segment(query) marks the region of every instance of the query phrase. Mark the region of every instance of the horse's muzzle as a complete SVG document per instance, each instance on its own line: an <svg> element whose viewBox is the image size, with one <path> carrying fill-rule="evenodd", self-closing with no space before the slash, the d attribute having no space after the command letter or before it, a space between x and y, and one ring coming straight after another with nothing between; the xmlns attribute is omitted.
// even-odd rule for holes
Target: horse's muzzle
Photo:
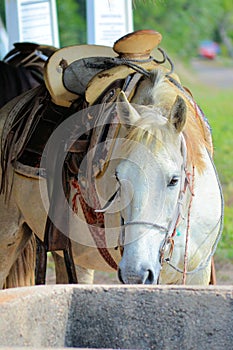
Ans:
<svg viewBox="0 0 233 350"><path fill-rule="evenodd" d="M119 281L124 284L147 284L151 285L154 284L158 284L160 270L159 268L159 272L151 267L149 268L145 268L142 266L133 272L131 268L128 272L122 267L119 264L118 275Z"/></svg>

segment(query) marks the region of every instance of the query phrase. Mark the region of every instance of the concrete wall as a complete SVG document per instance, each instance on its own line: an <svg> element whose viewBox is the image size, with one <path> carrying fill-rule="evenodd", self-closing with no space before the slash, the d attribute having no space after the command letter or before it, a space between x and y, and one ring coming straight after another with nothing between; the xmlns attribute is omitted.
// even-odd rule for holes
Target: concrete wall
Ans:
<svg viewBox="0 0 233 350"><path fill-rule="evenodd" d="M138 349L189 350L193 349L202 350L227 350L233 349L233 287L215 287L203 288L156 286L86 286L58 285L56 286L42 286L26 288L13 289L0 292L0 347L27 346L32 348L45 347L113 348L130 349Z"/></svg>

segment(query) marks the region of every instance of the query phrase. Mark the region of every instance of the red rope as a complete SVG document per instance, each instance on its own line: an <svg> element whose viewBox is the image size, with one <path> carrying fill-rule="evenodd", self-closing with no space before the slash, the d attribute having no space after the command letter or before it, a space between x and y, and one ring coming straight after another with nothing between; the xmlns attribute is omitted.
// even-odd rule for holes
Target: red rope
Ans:
<svg viewBox="0 0 233 350"><path fill-rule="evenodd" d="M188 208L188 215L187 220L186 237L185 246L184 263L184 267L183 271L182 284L185 285L186 283L187 272L188 260L188 245L189 241L190 225L191 208L194 195L194 174L195 168L193 165L192 176L189 172L187 175L188 183L191 194L191 196ZM192 177L191 180L191 185L190 182L190 177Z"/></svg>
<svg viewBox="0 0 233 350"><path fill-rule="evenodd" d="M76 192L72 199L72 208L75 213L79 212L78 211L77 199L79 199L84 215L86 221L89 227L90 232L101 255L111 268L117 270L118 267L116 263L106 247L107 246L105 234L104 223L104 214L99 212L97 214L94 209L87 204L83 197L81 193L80 187L77 180L73 178L72 182L72 186L76 189ZM92 197L94 206L97 210L101 207L97 197L94 192L94 194Z"/></svg>

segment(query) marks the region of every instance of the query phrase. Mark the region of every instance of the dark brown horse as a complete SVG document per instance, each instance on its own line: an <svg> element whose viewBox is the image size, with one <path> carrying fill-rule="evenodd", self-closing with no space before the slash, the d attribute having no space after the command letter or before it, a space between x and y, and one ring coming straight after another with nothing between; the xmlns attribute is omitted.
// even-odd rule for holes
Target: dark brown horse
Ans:
<svg viewBox="0 0 233 350"><path fill-rule="evenodd" d="M15 97L28 90L37 86L43 82L43 71L44 65L48 58L48 57L57 49L51 46L42 45L31 43L16 43L13 48L4 58L0 63L0 108Z"/></svg>
<svg viewBox="0 0 233 350"><path fill-rule="evenodd" d="M0 109L9 101L27 91L43 83L44 79L43 77L44 65L48 58L57 50L55 47L33 43L24 42L22 43L15 43L13 48L0 62ZM31 251L34 256L33 252L35 249L35 238L33 235L28 244L32 247ZM9 287L16 286L11 281L7 279L4 287ZM11 271L12 278L14 279L15 271ZM20 284L19 280L16 284ZM20 265L20 260L17 265Z"/></svg>

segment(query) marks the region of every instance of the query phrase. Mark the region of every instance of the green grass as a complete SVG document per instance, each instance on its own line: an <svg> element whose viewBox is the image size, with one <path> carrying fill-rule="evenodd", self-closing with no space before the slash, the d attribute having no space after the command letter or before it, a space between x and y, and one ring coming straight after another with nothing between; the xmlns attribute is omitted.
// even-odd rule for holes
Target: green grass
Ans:
<svg viewBox="0 0 233 350"><path fill-rule="evenodd" d="M218 248L217 253L220 257L233 259L233 90L217 91L212 91L208 89L205 93L203 101L198 97L204 111L208 118L213 130L214 154L214 159L223 188L225 204L225 214L223 235Z"/></svg>
<svg viewBox="0 0 233 350"><path fill-rule="evenodd" d="M182 81L192 92L195 99L202 109L207 117L212 128L214 147L214 157L215 163L223 189L225 205L224 222L224 228L222 238L218 246L216 254L219 259L229 259L233 260L233 89L218 89L203 85L194 78L192 72L181 67L180 77L184 76L184 80Z"/></svg>

